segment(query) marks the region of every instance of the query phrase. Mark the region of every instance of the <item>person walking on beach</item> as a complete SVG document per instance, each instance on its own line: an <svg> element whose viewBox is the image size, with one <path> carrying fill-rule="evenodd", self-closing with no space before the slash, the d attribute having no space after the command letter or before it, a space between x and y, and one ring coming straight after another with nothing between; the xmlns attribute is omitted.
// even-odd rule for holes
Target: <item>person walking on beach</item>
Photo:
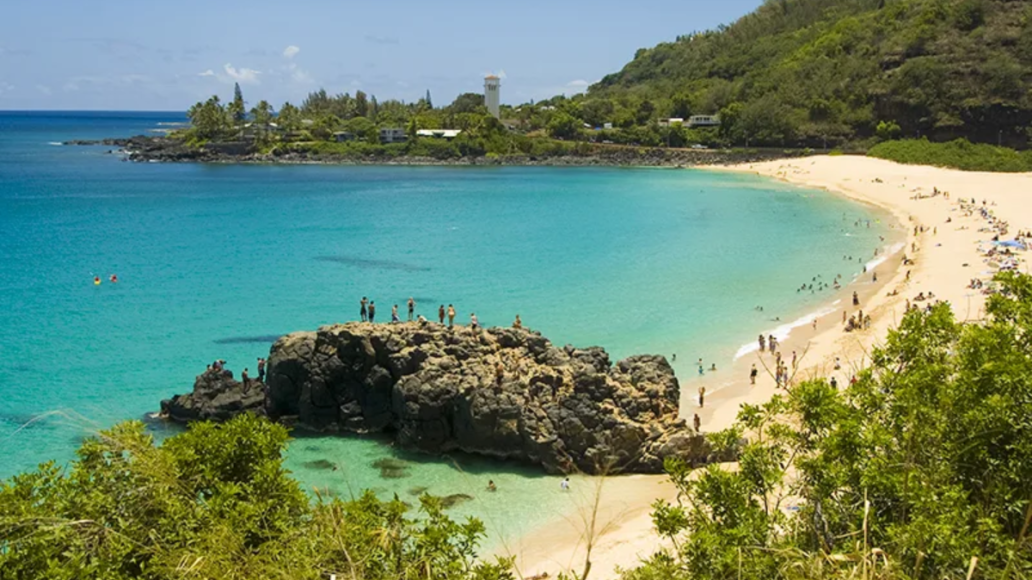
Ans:
<svg viewBox="0 0 1032 580"><path fill-rule="evenodd" d="M260 382L265 383L265 373L266 361L264 358L258 357L257 362L258 378Z"/></svg>
<svg viewBox="0 0 1032 580"><path fill-rule="evenodd" d="M751 385L755 385L758 373L757 367L756 367L755 363L753 363L750 372L750 381Z"/></svg>
<svg viewBox="0 0 1032 580"><path fill-rule="evenodd" d="M696 413L693 418L693 424L695 432L698 433L701 431L701 420L698 414Z"/></svg>
<svg viewBox="0 0 1032 580"><path fill-rule="evenodd" d="M860 304L858 295L856 291L854 291L852 297L853 305L855 306L859 306L859 303Z"/></svg>
<svg viewBox="0 0 1032 580"><path fill-rule="evenodd" d="M408 320L410 323L413 319L414 315L415 303L414 298L410 297L407 302L408 312Z"/></svg>
<svg viewBox="0 0 1032 580"><path fill-rule="evenodd" d="M366 297L364 295L360 302L360 318L363 323L369 320L367 312L367 306L368 302Z"/></svg>
<svg viewBox="0 0 1032 580"><path fill-rule="evenodd" d="M561 490L565 492L570 490L570 486L569 477L567 476L561 481L560 486Z"/></svg>
<svg viewBox="0 0 1032 580"><path fill-rule="evenodd" d="M698 392L699 400L699 407L702 408L704 407L704 399L706 390L705 386L701 386L703 387L700 387Z"/></svg>
<svg viewBox="0 0 1032 580"><path fill-rule="evenodd" d="M758 338L759 347L760 353L765 352L766 348L765 339L764 335L760 334Z"/></svg>
<svg viewBox="0 0 1032 580"><path fill-rule="evenodd" d="M391 315L391 322L394 323L400 322L400 319L398 313L398 305L394 304L392 308Z"/></svg>
<svg viewBox="0 0 1032 580"><path fill-rule="evenodd" d="M445 308L443 304L439 306L438 314L439 318L439 322L444 325L445 315Z"/></svg>
<svg viewBox="0 0 1032 580"><path fill-rule="evenodd" d="M368 322L373 323L375 318L375 309L376 309L374 301L370 301L368 308Z"/></svg>
<svg viewBox="0 0 1032 580"><path fill-rule="evenodd" d="M797 369L797 356L796 351L792 350L792 361L791 365L793 370Z"/></svg>
<svg viewBox="0 0 1032 580"><path fill-rule="evenodd" d="M448 323L448 328L452 328L454 319L456 315L456 312L452 304L449 304L447 311Z"/></svg>

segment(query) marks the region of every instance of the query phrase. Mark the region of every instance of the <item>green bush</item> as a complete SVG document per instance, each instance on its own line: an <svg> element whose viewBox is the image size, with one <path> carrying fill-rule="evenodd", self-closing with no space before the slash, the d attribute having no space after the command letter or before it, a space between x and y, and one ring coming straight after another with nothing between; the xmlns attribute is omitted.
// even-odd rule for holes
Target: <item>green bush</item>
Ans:
<svg viewBox="0 0 1032 580"><path fill-rule="evenodd" d="M1015 579L1028 578L1032 568L1032 547L1029 540L1032 504L1032 276L1004 272L995 279L1002 291L988 299L985 321L959 324L946 303L909 311L880 347L870 353L871 366L837 387L822 378L805 380L761 405L743 405L734 429L710 436L715 440L743 441L736 470L713 465L694 472L682 461L668 459L667 468L678 492L676 502L657 502L652 516L656 528L674 548L626 574L624 580L760 580L777 579L806 580Z"/></svg>
<svg viewBox="0 0 1032 580"><path fill-rule="evenodd" d="M358 580L512 580L509 559L493 564L476 559L476 546L484 534L483 524L474 518L458 524L444 514L440 499L425 495L420 500L420 519L406 517L407 508L397 497L384 503L369 492L351 501L310 499L282 466L282 453L288 440L286 428L248 414L222 424L200 423L156 446L140 421L121 424L84 442L75 461L66 469L50 463L0 483L0 579L33 580L295 579L322 580L327 573Z"/></svg>
<svg viewBox="0 0 1032 580"><path fill-rule="evenodd" d="M1007 172L1025 172L1032 171L1032 151L1017 151L1007 148L984 144L973 144L963 138L945 143L934 143L925 139L913 140L887 141L874 146L868 152L868 156L909 164L928 165L974 171Z"/></svg>

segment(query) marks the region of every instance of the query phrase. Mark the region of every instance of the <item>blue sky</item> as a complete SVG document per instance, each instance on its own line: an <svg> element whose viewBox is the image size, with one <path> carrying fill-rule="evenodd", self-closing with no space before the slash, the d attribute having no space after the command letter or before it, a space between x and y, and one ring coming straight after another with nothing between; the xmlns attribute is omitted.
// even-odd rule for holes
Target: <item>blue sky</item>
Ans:
<svg viewBox="0 0 1032 580"><path fill-rule="evenodd" d="M233 83L239 81L246 99L253 104L264 97L277 107L285 100L300 102L308 92L324 86L330 93L364 91L382 99L418 100L429 88L437 105L448 104L458 93L482 90L482 76L493 72L503 77L502 101L513 104L563 93L571 94L627 63L637 49L733 20L758 6L761 0L629 0L478 2L462 0L298 1L234 0L8 0L0 20L0 109L182 110L213 93L229 98Z"/></svg>

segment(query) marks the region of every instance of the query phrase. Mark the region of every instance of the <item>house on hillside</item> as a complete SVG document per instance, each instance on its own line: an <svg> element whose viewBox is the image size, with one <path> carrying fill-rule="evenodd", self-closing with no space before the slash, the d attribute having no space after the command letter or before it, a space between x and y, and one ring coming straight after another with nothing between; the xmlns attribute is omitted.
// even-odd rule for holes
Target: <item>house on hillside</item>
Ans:
<svg viewBox="0 0 1032 580"><path fill-rule="evenodd" d="M660 127L667 127L677 125L684 125L684 118L669 118L667 119L659 119L658 123Z"/></svg>
<svg viewBox="0 0 1032 580"><path fill-rule="evenodd" d="M692 128L699 127L719 127L721 123L720 120L719 115L696 115L690 117L688 121L688 127Z"/></svg>
<svg viewBox="0 0 1032 580"><path fill-rule="evenodd" d="M336 142L348 142L356 140L357 136L353 133L348 131L339 131L333 133L333 137Z"/></svg>
<svg viewBox="0 0 1032 580"><path fill-rule="evenodd" d="M396 127L394 128L381 128L379 131L380 142L384 144L399 143L403 142L407 140L405 129Z"/></svg>

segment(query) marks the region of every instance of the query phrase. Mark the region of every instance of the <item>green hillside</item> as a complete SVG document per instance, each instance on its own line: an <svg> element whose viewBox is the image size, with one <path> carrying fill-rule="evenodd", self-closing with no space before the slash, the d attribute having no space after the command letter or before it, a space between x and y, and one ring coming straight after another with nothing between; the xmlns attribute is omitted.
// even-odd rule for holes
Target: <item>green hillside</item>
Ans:
<svg viewBox="0 0 1032 580"><path fill-rule="evenodd" d="M580 118L590 123L613 122L616 127L642 126L661 117L721 112L724 122L720 137L735 143L812 146L868 139L881 131L881 136L925 136L937 142L963 137L971 141L1027 147L1032 108L1028 82L1032 80L1032 0L769 0L755 12L717 30L688 35L641 51L619 72L607 76L575 100Z"/></svg>

